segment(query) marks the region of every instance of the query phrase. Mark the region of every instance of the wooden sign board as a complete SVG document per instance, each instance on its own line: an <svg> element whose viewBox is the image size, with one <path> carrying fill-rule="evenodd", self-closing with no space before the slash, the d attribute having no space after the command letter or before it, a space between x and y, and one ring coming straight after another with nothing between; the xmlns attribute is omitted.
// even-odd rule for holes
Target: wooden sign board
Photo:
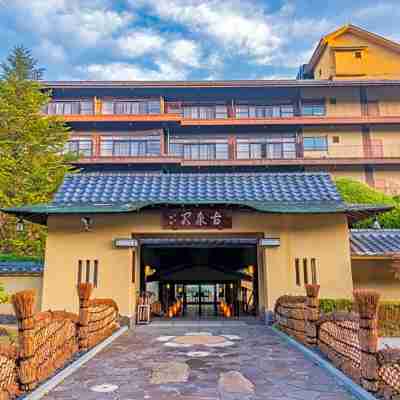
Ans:
<svg viewBox="0 0 400 400"><path fill-rule="evenodd" d="M162 225L164 229L219 229L228 229L232 228L232 216L230 212L222 209L185 208L181 209L168 209L163 211L162 216Z"/></svg>

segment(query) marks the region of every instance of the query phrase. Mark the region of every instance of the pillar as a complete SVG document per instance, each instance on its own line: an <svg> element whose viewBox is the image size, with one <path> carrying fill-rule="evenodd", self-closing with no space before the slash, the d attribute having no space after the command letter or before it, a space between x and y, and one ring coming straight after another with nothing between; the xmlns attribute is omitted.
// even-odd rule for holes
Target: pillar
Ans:
<svg viewBox="0 0 400 400"><path fill-rule="evenodd" d="M378 388L378 364L377 360L378 342L378 314L379 300L380 296L377 292L365 290L355 290L354 293L355 306L359 316L359 332L358 334L361 353L361 385L367 390L371 392L377 392Z"/></svg>
<svg viewBox="0 0 400 400"><path fill-rule="evenodd" d="M36 366L34 362L35 348L35 322L34 315L36 296L34 290L26 290L14 294L11 299L18 323L19 335L19 360L20 366L18 369L19 379L21 383L22 390L27 391L33 390L37 385L37 373Z"/></svg>
<svg viewBox="0 0 400 400"><path fill-rule="evenodd" d="M89 302L90 298L93 288L90 283L81 283L78 288L79 300L79 347L80 351L84 351L88 350L89 346Z"/></svg>
<svg viewBox="0 0 400 400"><path fill-rule="evenodd" d="M319 318L319 296L320 285L310 284L305 286L307 295L306 302L306 307L305 311L306 323L305 327L306 333L306 343L310 346L316 346L318 338L317 337L317 322Z"/></svg>

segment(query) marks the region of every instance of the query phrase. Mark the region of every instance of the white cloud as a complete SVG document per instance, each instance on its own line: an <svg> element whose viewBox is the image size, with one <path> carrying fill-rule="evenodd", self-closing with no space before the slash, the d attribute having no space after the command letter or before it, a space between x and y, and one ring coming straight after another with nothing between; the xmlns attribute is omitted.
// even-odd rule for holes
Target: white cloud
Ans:
<svg viewBox="0 0 400 400"><path fill-rule="evenodd" d="M56 63L62 63L66 61L67 57L66 53L64 49L61 45L56 44L51 41L45 38L40 44L40 45L34 48L33 52L38 59L51 60Z"/></svg>
<svg viewBox="0 0 400 400"><path fill-rule="evenodd" d="M201 51L200 47L194 41L184 39L180 39L175 41L171 43L167 51L169 56L172 60L178 64L182 64L187 65L193 67L199 67L201 63L200 59Z"/></svg>
<svg viewBox="0 0 400 400"><path fill-rule="evenodd" d="M43 36L54 37L58 35L62 35L66 42L72 43L76 46L91 46L95 45L102 40L106 39L116 32L127 26L134 18L133 13L122 12L118 12L111 9L111 3L105 0L91 0L90 2L82 0L14 0L12 6L15 11L17 22L19 26L26 27L27 20L36 31Z"/></svg>
<svg viewBox="0 0 400 400"><path fill-rule="evenodd" d="M137 31L131 31L127 33L122 35L116 40L117 44L118 51L122 54L129 57L135 57L142 56L149 53L155 52L159 52L163 47L165 43L165 39L158 33L150 30L139 30Z"/></svg>
<svg viewBox="0 0 400 400"><path fill-rule="evenodd" d="M178 69L172 64L165 61L159 61L157 64L158 70L148 69L135 64L114 62L105 64L92 64L78 68L77 71L79 75L89 79L96 80L153 80L182 80L187 78L187 71L182 69Z"/></svg>
<svg viewBox="0 0 400 400"><path fill-rule="evenodd" d="M282 40L278 32L274 31L272 22L269 16L252 6L250 2L225 1L211 0L206 1L186 0L171 0L164 2L157 0L130 0L133 7L140 6L150 7L160 18L182 24L194 31L199 32L217 41L222 46L231 49L239 54L247 54L253 57L258 63L268 63L272 59L274 51L279 48Z"/></svg>

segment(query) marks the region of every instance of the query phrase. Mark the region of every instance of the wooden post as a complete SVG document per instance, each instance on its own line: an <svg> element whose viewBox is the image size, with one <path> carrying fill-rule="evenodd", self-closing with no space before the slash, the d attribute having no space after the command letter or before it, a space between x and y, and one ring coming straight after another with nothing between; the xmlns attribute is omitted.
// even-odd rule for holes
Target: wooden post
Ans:
<svg viewBox="0 0 400 400"><path fill-rule="evenodd" d="M361 385L367 390L371 392L378 392L378 364L377 360L378 342L378 314L379 300L380 296L378 292L363 290L354 290L354 296L356 309L359 314L359 331L358 335L361 352Z"/></svg>
<svg viewBox="0 0 400 400"><path fill-rule="evenodd" d="M93 288L92 284L88 283L82 283L78 285L79 303L80 307L79 312L79 350L84 351L88 350L89 346L89 303L90 297L92 293Z"/></svg>
<svg viewBox="0 0 400 400"><path fill-rule="evenodd" d="M310 346L316 346L318 338L317 337L317 328L316 323L319 318L319 294L320 286L313 284L307 284L306 287L306 292L307 296L306 303L306 323L305 327L306 333L306 343Z"/></svg>
<svg viewBox="0 0 400 400"><path fill-rule="evenodd" d="M19 379L21 383L22 390L27 391L34 389L37 385L37 373L36 366L34 362L35 348L35 324L34 313L36 296L34 290L26 290L14 294L11 299L18 323L19 357L20 366L18 369Z"/></svg>

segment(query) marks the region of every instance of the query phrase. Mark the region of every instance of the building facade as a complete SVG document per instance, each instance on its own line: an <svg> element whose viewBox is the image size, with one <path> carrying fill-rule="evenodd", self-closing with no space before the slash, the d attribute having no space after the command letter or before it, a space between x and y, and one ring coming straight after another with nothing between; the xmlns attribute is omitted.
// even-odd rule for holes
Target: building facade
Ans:
<svg viewBox="0 0 400 400"><path fill-rule="evenodd" d="M167 316L169 307L179 298L184 304L184 312L219 314L219 303L231 304L233 315L252 314L262 318L272 312L277 298L286 293L303 293L305 283L320 283L322 297L349 298L355 285L351 259L349 222L371 216L388 208L346 205L333 184L333 177L355 178L389 194L400 194L400 76L400 45L352 26L347 26L322 39L308 64L302 67L296 80L266 81L162 82L46 82L44 90L51 90L52 100L43 113L63 116L72 130L65 150L76 155L74 164L81 172L67 176L51 204L3 210L19 217L47 225L49 231L43 277L42 308L77 310L76 285L83 281L94 283L98 297L111 297L117 301L122 315L134 320L139 296L145 291L153 291L154 300ZM366 281L358 267L358 282ZM365 263L365 254L359 255Z"/></svg>

